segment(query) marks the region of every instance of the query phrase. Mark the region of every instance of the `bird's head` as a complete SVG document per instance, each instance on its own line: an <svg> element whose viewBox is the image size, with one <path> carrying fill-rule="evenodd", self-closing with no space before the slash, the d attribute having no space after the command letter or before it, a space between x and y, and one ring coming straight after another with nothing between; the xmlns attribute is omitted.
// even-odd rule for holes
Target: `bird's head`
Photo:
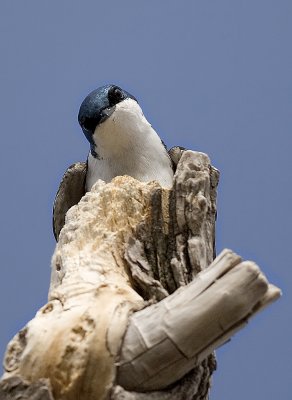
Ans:
<svg viewBox="0 0 292 400"><path fill-rule="evenodd" d="M112 115L116 109L118 105L125 104L138 105L136 98L126 91L115 85L111 84L109 85L103 86L93 91L85 98L80 107L78 118L79 123L91 147L91 152L94 157L97 157L96 148L95 133L98 127L105 123Z"/></svg>

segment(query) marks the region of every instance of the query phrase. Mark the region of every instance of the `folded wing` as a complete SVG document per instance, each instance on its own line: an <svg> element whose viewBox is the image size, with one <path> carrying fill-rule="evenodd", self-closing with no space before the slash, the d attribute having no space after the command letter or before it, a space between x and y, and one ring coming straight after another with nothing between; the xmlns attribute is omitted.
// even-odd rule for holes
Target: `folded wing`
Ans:
<svg viewBox="0 0 292 400"><path fill-rule="evenodd" d="M70 208L78 203L85 194L85 185L87 166L87 162L80 162L73 164L68 168L64 174L62 179L57 193L55 199L53 209L53 229L54 235L57 241L61 230L64 225L65 221L65 216L67 212Z"/></svg>

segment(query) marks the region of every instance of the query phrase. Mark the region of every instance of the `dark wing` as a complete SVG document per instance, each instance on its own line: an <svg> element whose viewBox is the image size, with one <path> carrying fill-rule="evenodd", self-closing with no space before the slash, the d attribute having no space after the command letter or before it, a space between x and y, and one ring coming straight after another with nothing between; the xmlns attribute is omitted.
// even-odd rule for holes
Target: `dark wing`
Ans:
<svg viewBox="0 0 292 400"><path fill-rule="evenodd" d="M176 146L174 147L172 147L169 151L168 149L168 153L171 159L172 163L172 166L175 173L176 169L176 168L179 161L183 152L186 150L184 147Z"/></svg>
<svg viewBox="0 0 292 400"><path fill-rule="evenodd" d="M68 168L64 174L62 179L57 193L55 199L53 209L53 229L54 235L57 241L61 230L64 225L66 212L73 206L77 204L85 193L85 184L87 168L87 162L79 162L72 165Z"/></svg>

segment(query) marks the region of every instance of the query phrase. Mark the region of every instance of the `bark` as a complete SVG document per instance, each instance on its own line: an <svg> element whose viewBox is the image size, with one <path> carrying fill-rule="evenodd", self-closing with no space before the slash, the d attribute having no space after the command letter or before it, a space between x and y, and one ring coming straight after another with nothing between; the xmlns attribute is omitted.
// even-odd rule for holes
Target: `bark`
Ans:
<svg viewBox="0 0 292 400"><path fill-rule="evenodd" d="M240 257L228 250L223 251L212 264L215 253L216 190L219 174L205 154L185 150L179 160L172 190L162 189L156 182L142 183L128 177L118 177L108 184L100 181L67 214L52 261L52 272L48 303L38 311L35 317L9 342L4 361L5 372L0 383L0 399L15 399L86 400L107 399L146 400L151 399L167 400L182 399L207 400L211 376L216 366L213 350L226 341L238 330L244 326L249 318L280 295L280 291L269 283L256 265L251 262L242 262Z"/></svg>

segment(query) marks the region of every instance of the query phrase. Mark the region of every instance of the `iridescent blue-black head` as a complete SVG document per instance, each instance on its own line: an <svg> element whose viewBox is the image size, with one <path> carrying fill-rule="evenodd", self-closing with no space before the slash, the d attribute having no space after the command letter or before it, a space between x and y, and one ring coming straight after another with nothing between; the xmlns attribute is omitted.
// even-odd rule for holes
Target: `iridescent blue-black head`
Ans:
<svg viewBox="0 0 292 400"><path fill-rule="evenodd" d="M80 107L78 118L79 123L85 135L91 146L91 151L94 156L96 156L94 148L93 134L97 126L103 122L114 112L116 104L117 104L126 99L130 98L136 101L136 98L129 93L115 85L105 85L93 91L85 98Z"/></svg>

